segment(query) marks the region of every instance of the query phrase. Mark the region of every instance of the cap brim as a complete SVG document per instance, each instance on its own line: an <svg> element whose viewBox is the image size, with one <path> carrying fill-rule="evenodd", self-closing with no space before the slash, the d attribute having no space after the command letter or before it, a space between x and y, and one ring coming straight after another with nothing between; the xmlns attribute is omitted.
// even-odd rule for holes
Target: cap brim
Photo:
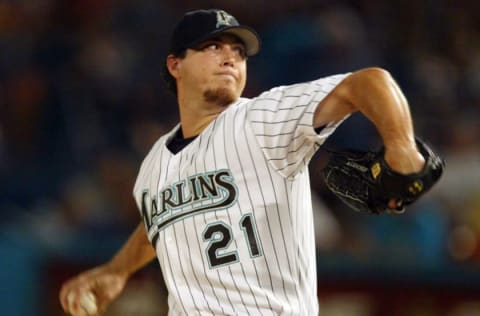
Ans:
<svg viewBox="0 0 480 316"><path fill-rule="evenodd" d="M258 34L252 29L248 27L244 26L231 26L233 27L228 27L224 29L218 33L225 33L232 34L240 38L245 45L246 49L246 55L251 56L255 55L259 52L260 48L260 40Z"/></svg>
<svg viewBox="0 0 480 316"><path fill-rule="evenodd" d="M189 47L195 46L212 38L221 34L231 34L237 37L244 43L246 51L246 56L254 56L259 52L260 48L260 40L258 34L251 28L247 26L229 26L211 33L206 36L199 39L189 45Z"/></svg>

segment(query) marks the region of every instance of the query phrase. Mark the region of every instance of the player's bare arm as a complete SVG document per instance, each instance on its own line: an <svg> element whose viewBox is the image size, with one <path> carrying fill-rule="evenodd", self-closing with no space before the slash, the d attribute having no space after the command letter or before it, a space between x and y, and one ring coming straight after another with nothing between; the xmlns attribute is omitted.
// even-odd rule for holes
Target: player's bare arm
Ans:
<svg viewBox="0 0 480 316"><path fill-rule="evenodd" d="M144 224L142 221L137 227L123 247L122 247L108 264L109 269L119 274L124 274L128 277L154 259L156 256L155 250L147 237Z"/></svg>
<svg viewBox="0 0 480 316"><path fill-rule="evenodd" d="M60 302L65 312L74 314L75 310L81 309L82 300L88 293L92 293L98 310L98 315L102 315L109 303L117 297L122 291L126 283L131 275L152 260L156 255L154 250L147 238L145 231L144 224L140 223L124 245L110 261L102 265L82 273L64 283L60 292Z"/></svg>
<svg viewBox="0 0 480 316"><path fill-rule="evenodd" d="M391 168L401 173L407 174L420 171L424 164L424 158L418 151L415 143L413 127L408 102L397 84L388 72L380 68L367 68L353 73L345 79L321 102L315 114L313 126L318 127L333 121L338 121L350 113L359 111L374 123L380 134L385 146L385 159Z"/></svg>

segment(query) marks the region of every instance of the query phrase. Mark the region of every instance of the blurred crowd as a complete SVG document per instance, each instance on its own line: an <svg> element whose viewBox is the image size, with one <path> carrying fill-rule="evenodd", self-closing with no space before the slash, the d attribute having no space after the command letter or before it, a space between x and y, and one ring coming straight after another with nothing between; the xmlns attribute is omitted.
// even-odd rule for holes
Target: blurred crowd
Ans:
<svg viewBox="0 0 480 316"><path fill-rule="evenodd" d="M10 285L10 304L24 309L19 315L38 315L43 281L65 276L51 271L52 266L63 268L79 263L98 263L109 258L140 220L131 192L140 163L154 141L177 122L176 100L163 88L162 71L170 32L185 10L219 6L258 31L262 39L262 52L249 60L249 75L245 96L251 97L274 86L310 80L331 74L348 72L372 65L388 69L402 88L410 103L416 131L444 156L447 162L446 173L437 187L404 215L374 217L353 213L327 192L318 174L325 157L321 149L311 165L320 271L342 263L382 264L409 269L466 266L479 273L480 255L480 101L480 1L395 1L365 0L357 1L297 0L258 1L249 6L242 1L75 0L38 0L34 1L6 0L0 2L0 249L2 268L0 282ZM361 115L352 115L331 138L325 146L366 148L379 147L378 136L370 123ZM19 307L14 298L20 293L27 304Z"/></svg>

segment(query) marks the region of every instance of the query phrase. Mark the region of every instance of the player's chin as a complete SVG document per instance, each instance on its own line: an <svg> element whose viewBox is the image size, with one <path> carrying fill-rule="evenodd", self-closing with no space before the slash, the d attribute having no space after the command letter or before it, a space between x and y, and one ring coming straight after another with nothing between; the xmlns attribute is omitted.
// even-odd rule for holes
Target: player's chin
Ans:
<svg viewBox="0 0 480 316"><path fill-rule="evenodd" d="M218 104L222 106L227 106L234 102L238 97L236 90L231 87L226 86L223 86L219 87L208 89L204 92L204 98L206 102Z"/></svg>

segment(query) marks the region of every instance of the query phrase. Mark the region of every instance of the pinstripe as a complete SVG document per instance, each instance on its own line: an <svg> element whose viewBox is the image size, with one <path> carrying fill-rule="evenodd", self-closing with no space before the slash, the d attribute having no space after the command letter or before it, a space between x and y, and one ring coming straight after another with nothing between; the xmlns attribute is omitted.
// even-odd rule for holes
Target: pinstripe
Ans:
<svg viewBox="0 0 480 316"><path fill-rule="evenodd" d="M305 168L306 168L306 167L308 163L305 157L304 156L299 164L301 164L300 168L298 165L296 169L301 169L301 170ZM295 171L296 170L292 170L292 172L291 173L287 175L287 178L291 177Z"/></svg>
<svg viewBox="0 0 480 316"><path fill-rule="evenodd" d="M298 124L298 126L311 127L311 124Z"/></svg>
<svg viewBox="0 0 480 316"><path fill-rule="evenodd" d="M170 269L170 276L174 276L173 270L171 265L171 261L166 258L170 258L164 254L168 253L168 249L166 245L166 230L163 231L164 237L163 239L164 243L164 250L166 250L162 252L164 261L164 265L166 268L167 266L165 262L166 261L168 262L168 266ZM171 278L171 279L178 296L180 296L181 295L177 285L176 278ZM182 308L186 315L188 314L185 306L183 301L181 301ZM167 165L165 170L169 170L168 165L169 167L172 158L170 157L168 160ZM165 179L167 176L167 172L165 172ZM158 193L158 188L159 186L157 184L157 191ZM159 173L159 175L159 181L161 178ZM166 150L168 149L163 149Z"/></svg>
<svg viewBox="0 0 480 316"><path fill-rule="evenodd" d="M212 132L208 135L207 142L205 145L205 155L207 155L209 146L212 138L215 134L214 132L218 121L217 119L213 121L212 126ZM222 285L223 289L233 311L234 307L234 306L229 295L227 290L217 270L217 277L219 281ZM206 165L206 159L203 159L203 170L208 170L208 169ZM203 214L203 216L205 227L207 224L206 214ZM216 220L218 220L217 211L216 209L214 212ZM225 312L221 303L219 303L221 309ZM217 298L217 292L214 288L215 295ZM200 152L200 145L197 152L197 153ZM215 162L215 153L213 156ZM207 274L207 279L209 279L208 275ZM212 151L213 149L213 143L212 145ZM214 161L214 165L216 166L216 164ZM206 270L205 265L204 268Z"/></svg>
<svg viewBox="0 0 480 316"><path fill-rule="evenodd" d="M273 250L276 264L279 271L282 276L281 281L282 279L282 284L283 292L287 301L289 300L286 290L285 283L285 279L282 272L281 266L279 262L277 251L277 247L275 245L275 238L273 237L269 213L265 209L265 214L267 221L268 230L270 237L272 245L274 245ZM260 189L259 191L261 198L262 196L263 205L267 205L266 204L264 193L262 187L262 182L259 175L256 167L258 163L253 165L256 176L258 185ZM248 138L246 136L247 146L249 150L249 153L253 161L252 152L252 147L249 143ZM271 274L268 262L266 257L265 262L267 266L269 273L271 284L273 290L273 282L271 278ZM268 163L265 159L265 165L266 163L265 169L268 170Z"/></svg>
<svg viewBox="0 0 480 316"><path fill-rule="evenodd" d="M150 157L150 161L148 161L148 167L147 170L149 171L144 173L147 175L154 174L155 170L158 165L158 163L154 163L157 161L154 158L160 149L160 158L159 162L161 163L161 159L163 158L163 152L162 147L158 141L157 143L158 147L155 151L155 155L151 156ZM158 191L158 182L157 180L155 190L152 190L153 186L154 187L153 183L156 178L155 177L151 177L148 179L143 179L142 183L143 182L148 182L147 190L151 191L156 195ZM159 171L159 177L160 175L160 167L158 167ZM139 188L139 190L143 191L143 188ZM147 235L148 233L148 229L146 229L147 231ZM143 218L143 213L142 216Z"/></svg>
<svg viewBox="0 0 480 316"><path fill-rule="evenodd" d="M297 131L296 127L294 131L287 134L288 135L292 135L292 136L288 142L288 144L289 146L286 147L290 147L290 145L291 145L293 140L296 135L295 136L295 131ZM304 110L300 113L302 114L296 118L295 121L298 125L299 120L300 121L304 114L307 108L306 106L302 108ZM255 133L257 137L261 137L262 135L263 134L257 133ZM278 124L279 124L283 121L274 121ZM280 137L279 140L284 138ZM282 133L280 136L283 135ZM282 125L281 125L282 127L284 126ZM308 104L310 104L309 102ZM278 147L277 148L278 150Z"/></svg>
<svg viewBox="0 0 480 316"><path fill-rule="evenodd" d="M191 287L188 282L188 278L185 275L185 274L182 262L179 255L180 251L177 251L177 253L179 260L181 270L185 279L185 282L187 286L193 302L195 307L199 313L200 308L196 305L195 299L191 291ZM192 268L192 273L199 286L198 287L198 288L201 292L208 307L210 310L210 307L204 293L203 288L199 283L197 278L195 274L195 270L192 265L191 270ZM185 243L186 243L190 254L190 247L185 227L185 219L186 221L185 217L182 221L183 225L183 229L185 238ZM178 225L172 225L174 230L174 233L177 249L180 249L177 241L176 234L176 227L174 227ZM185 152L185 150L181 150L183 151L180 151L180 158L179 165L182 165L182 159L183 155ZM180 169L179 167L178 175L178 179L180 179L181 178ZM187 159L187 157L185 157L185 162Z"/></svg>
<svg viewBox="0 0 480 316"><path fill-rule="evenodd" d="M306 107L303 109L302 116L299 116L297 119L297 126L298 124L307 110L308 108ZM294 136L295 136L297 135L293 134L290 140L290 142L292 145L295 144L294 140ZM309 104L311 104L310 102Z"/></svg>
<svg viewBox="0 0 480 316"><path fill-rule="evenodd" d="M174 278L175 274L174 275L173 271L171 264L171 261L166 258L170 257L168 256L163 255L164 260L168 262L168 266L170 269L171 282L173 283L174 287L178 297L182 297L182 295L179 290L177 284L175 276ZM181 305L185 315L188 315L187 309L184 304L184 300L180 300ZM167 249L166 242L166 230L163 230L164 237L163 239L164 243L164 247L165 251ZM165 262L164 265L166 266Z"/></svg>
<svg viewBox="0 0 480 316"><path fill-rule="evenodd" d="M191 287L188 282L188 279L185 274L181 258L180 257L180 252L178 251L176 251L177 256L180 268L180 270L182 273L184 280L185 278L185 283L186 285L195 309L199 312L199 308L197 305L191 290ZM177 238L176 226L178 226L175 223L173 226L172 224L173 230L173 238L175 239L175 243L178 250L179 248L180 250ZM186 243L188 244L188 240Z"/></svg>
<svg viewBox="0 0 480 316"><path fill-rule="evenodd" d="M174 315L176 316L180 315L184 315L182 311L179 308L177 302L171 299L171 297L168 297L169 312L168 315Z"/></svg>
<svg viewBox="0 0 480 316"><path fill-rule="evenodd" d="M244 137L249 156L251 161L254 162L250 146L248 139L249 139L246 133L246 129L243 129ZM273 285L271 273L270 268L265 257L262 258L264 259L268 272L268 276L270 281L270 285L273 292ZM256 164L252 163L256 176L257 181L260 188L261 188L261 185L259 179L258 173L256 169ZM252 210L253 208L253 204L250 192L250 191L247 186L247 192L249 199ZM262 197L263 203L264 206L265 204L265 199L263 195L263 193L260 189L260 193ZM267 295L266 297L270 308L272 308L271 303ZM244 119L246 123L246 120L247 112L245 110L245 115ZM272 235L270 228L269 227L269 233L271 237ZM258 281L258 274L257 269L256 271ZM272 244L273 242L273 236L272 238ZM268 213L267 215L266 213L267 217L268 219ZM256 268L256 265L254 265L255 267ZM256 211L258 210L253 210Z"/></svg>
<svg viewBox="0 0 480 316"><path fill-rule="evenodd" d="M283 244L286 254L287 261L290 272L292 272L292 269L289 256L288 253L288 249L286 244L285 237L284 227L278 204L276 204L277 216L279 220L280 224L280 229L281 231ZM270 169L269 168L267 169L274 194L275 198L278 200L279 198L275 189L275 187ZM290 297L289 299L290 303L291 305Z"/></svg>
<svg viewBox="0 0 480 316"><path fill-rule="evenodd" d="M223 121L222 119L223 131L223 140L224 150L225 160L227 163L227 165L231 166L231 163L228 162L228 158L226 144L226 134L227 136L226 127L226 121L228 117L226 114ZM242 291L240 291L239 292L237 283L232 273L231 266L229 266L230 275L231 275L233 282L234 285L237 290L243 305L248 315L250 315L250 313L247 308L242 295ZM232 225L232 221L231 219L230 212L227 212L227 216L231 225ZM234 241L236 249L238 249L238 246L237 239L233 238ZM244 273L243 273L244 279L245 277L245 282L248 283L248 281ZM238 207L238 200L236 206ZM241 210L239 209L240 214L241 214ZM232 138L234 139L234 135ZM244 272L243 269L241 270ZM218 168L217 165L216 168Z"/></svg>
<svg viewBox="0 0 480 316"><path fill-rule="evenodd" d="M212 290L212 292L216 299L219 307L222 311L224 315L225 314L225 310L223 309L223 305L221 304L216 292L207 273L206 269L206 265L204 256L199 256L202 258L204 275ZM198 146L196 152L199 152L203 141L204 137L199 138ZM200 239L196 237L198 245L200 254L202 253L201 245L200 243ZM197 229L197 226L194 220L194 224L196 236L200 236ZM202 215L205 223L207 222L206 219L206 215L204 212ZM195 165L195 173L198 173L198 170L196 162ZM216 120L213 124L212 131L215 127ZM204 164L204 170L206 170L205 161L206 160L203 160ZM192 157L195 156L192 153ZM208 148L208 143L207 146Z"/></svg>
<svg viewBox="0 0 480 316"><path fill-rule="evenodd" d="M275 168L276 171L279 172L284 170L291 166L298 164L299 163L295 161L290 163L289 163L283 167L281 168Z"/></svg>
<svg viewBox="0 0 480 316"><path fill-rule="evenodd" d="M306 267L300 262L302 254L300 250L305 244L304 236L305 236L303 224L302 217L300 213L302 209L301 205L299 205L302 196L301 194L295 195L295 192L293 188L293 182L288 182L292 187L292 191L296 197L295 206L295 211L297 216L293 217L298 219L295 224L297 237L300 239L296 244L295 254L297 254L296 258L297 266L297 274L298 286L303 289L302 284L303 286L302 279L302 271ZM309 302L304 302L309 299L308 295L305 295L307 293L303 293L304 295L302 295L303 299L302 301L304 310L300 315L311 315L308 313L306 313L307 308L304 306L308 306ZM295 191L298 192L298 190Z"/></svg>
<svg viewBox="0 0 480 316"><path fill-rule="evenodd" d="M219 270L216 270L218 279L222 286L228 300L230 304L232 312L233 311L235 311L235 306L232 301L226 286L225 285L221 278ZM207 225L207 221L205 219L205 225ZM223 306L222 309L223 311Z"/></svg>
<svg viewBox="0 0 480 316"><path fill-rule="evenodd" d="M272 97L266 97L260 96L255 100L257 104L259 103L263 103L263 101L268 101L268 105L271 105L273 100L273 103L281 103L282 100L289 98L298 98L302 96L307 96L309 97L318 93L319 92L323 92L322 90L322 86L318 86L318 84L316 84L316 86L321 88L317 90L314 90L308 93L304 92L299 94L283 94L288 91L288 89L282 90L284 91L277 89L278 90L273 90L271 91L280 95L276 98ZM301 105L297 105L294 107L300 107L307 106L303 104ZM285 110L285 108L280 108L277 110ZM296 85L291 86L295 88ZM287 109L291 109L290 107Z"/></svg>
<svg viewBox="0 0 480 316"><path fill-rule="evenodd" d="M206 265L205 261L204 256L201 256L203 264L203 268L205 275L205 277L212 289L212 293L213 293L217 301L218 305L224 314L225 314L225 310L223 309L223 305L221 304L216 292L215 288L213 286L209 277L208 276L206 269ZM203 144L204 136L205 135L201 135L201 139L200 137L198 144L198 147L196 151L197 153L200 152L201 145ZM202 253L201 244L200 245L200 240L198 237L197 240L199 248L199 252ZM216 125L216 119L212 124L212 135ZM197 229L197 225L195 225L196 236L200 236ZM195 162L195 173L199 172L197 165ZM206 223L206 214L204 213L203 215L204 223ZM205 159L203 160L204 164L204 170L206 170ZM206 146L207 149L210 138L209 136ZM192 153L192 157L195 156Z"/></svg>
<svg viewBox="0 0 480 316"><path fill-rule="evenodd" d="M287 188L287 181L285 178L282 183L285 190L285 196L287 201L286 205L287 209L286 213L288 217L287 222L289 223L288 228L289 226L292 230L292 234L294 234L293 227L293 223L291 214L292 210L291 211L289 196ZM300 304L300 298L298 292L298 288L296 287L294 288L298 303L299 302ZM292 254L294 254L293 249L289 251L287 249L289 249L285 246L287 251L289 253L293 255L294 260L295 263L296 261L296 257ZM295 266L291 268L291 273L293 279L294 274L294 270L296 265L296 263ZM295 246L291 244L292 247Z"/></svg>
<svg viewBox="0 0 480 316"><path fill-rule="evenodd" d="M305 109L310 105L311 101L310 102L306 104L301 107L295 107L302 110L298 116L298 117L290 119L285 120L279 119L281 120L272 121L267 124L264 123L266 122L256 121L250 120L251 123L260 124L261 126L265 125L267 126L271 125L275 125L288 122L294 122L300 120L303 116L305 112ZM289 110L290 114L292 109ZM271 113L274 114L278 112L276 112ZM289 114L288 112L287 115Z"/></svg>
<svg viewBox="0 0 480 316"><path fill-rule="evenodd" d="M212 122L212 129L211 133L209 133L206 145L205 146L205 156L207 155L210 146L212 147L214 166L215 170L217 167L215 149L213 142L211 142L212 138L214 137L218 122L218 118ZM204 164L203 170L208 170L208 169L206 165L206 159L203 159L203 166ZM218 220L217 211L217 210L214 211L216 219ZM200 152L200 151L201 150L197 151Z"/></svg>
<svg viewBox="0 0 480 316"><path fill-rule="evenodd" d="M302 227L299 224L301 217L299 213L301 209L298 205L298 201L299 195L292 194L293 197L298 197L294 204L287 203L293 206L290 210L290 216L292 221L293 235L298 237L299 235L304 236ZM292 252L297 254L294 256L295 262L296 274L295 276L298 281L297 294L298 298L298 291L302 289L302 283L300 277L302 267L299 263L300 253L300 245L304 245L296 239L294 239L298 241L292 245L294 248ZM304 293L299 294L304 299L299 299L299 315L308 315L306 312L307 309L304 300L309 298ZM289 181L284 181L287 197L289 192L293 192L293 182Z"/></svg>
<svg viewBox="0 0 480 316"><path fill-rule="evenodd" d="M263 96L258 97L258 100L264 101L262 100L272 101L276 103L280 102L283 98L287 97L291 97L296 98L306 95L304 96L308 96L311 94L305 93L301 93L296 95L294 94L287 96L282 96L278 98L270 97L261 97ZM282 91L280 90L278 90L273 92L277 93L279 93Z"/></svg>
<svg viewBox="0 0 480 316"><path fill-rule="evenodd" d="M233 143L237 157L237 160L240 166L241 172L243 177L241 178L246 179L244 169L241 162L242 162L242 158L239 153L238 150L237 137L233 136ZM264 314L260 311L260 309L255 294L254 294L249 281L245 274L244 267L243 269L243 264L240 264L243 273L245 277L245 281L247 284L254 299L258 312L262 315ZM232 130L236 132L236 127L235 123L238 122L236 118L239 112L240 107L237 107L235 112L233 115ZM252 264L254 267L257 279L257 283L260 284L260 281L258 277L258 274L255 262L255 260L252 260ZM251 202L250 192L248 188L247 182L243 182L245 183L245 188L248 196ZM241 215L243 215L241 211L240 203L241 202L237 201L237 207L239 208ZM253 209L253 207L250 208Z"/></svg>
<svg viewBox="0 0 480 316"><path fill-rule="evenodd" d="M291 146L292 145L288 144L287 145L268 147L270 146L262 146L261 149L272 149L283 148L287 148ZM292 140L295 140L304 136L305 135L298 134L300 135L295 136Z"/></svg>
<svg viewBox="0 0 480 316"><path fill-rule="evenodd" d="M303 105L298 105L293 107L281 108L274 109L262 108L251 108L250 111L256 111L267 112L276 113L282 111L291 111L297 108L302 108L307 106L309 104L301 104Z"/></svg>
<svg viewBox="0 0 480 316"><path fill-rule="evenodd" d="M268 161L281 160L287 159L287 158L289 154L293 154L298 153L299 150L304 147L304 146L308 140L306 138L298 147L294 149L289 151L286 153L287 155L280 158L271 158L267 159Z"/></svg>
<svg viewBox="0 0 480 316"><path fill-rule="evenodd" d="M206 304L207 304L207 308L209 309L211 314L214 315L214 313L204 292L202 284L199 281L194 268L192 265L191 270L192 268L192 273L194 277L197 284L196 288L200 290L203 296L203 298ZM187 240L187 245L188 251L191 255L192 252L191 249L190 244L188 241L188 237L186 233L185 220L183 220L182 223L184 232L185 240ZM196 234L197 232L195 222L193 218L192 219L193 224L194 226ZM202 262L203 260L203 256L199 256L202 258ZM194 239L198 240L198 237Z"/></svg>
<svg viewBox="0 0 480 316"><path fill-rule="evenodd" d="M302 117L297 117L299 118L295 118L286 120L271 122L267 122L252 120L249 122L254 123L259 123L268 125L271 124L286 123L290 122L294 122L301 118Z"/></svg>
<svg viewBox="0 0 480 316"><path fill-rule="evenodd" d="M261 149L278 149L291 147L291 145L289 144L285 145L281 145L271 146L261 146ZM298 135L300 136L296 138L299 138L304 135Z"/></svg>
<svg viewBox="0 0 480 316"><path fill-rule="evenodd" d="M311 249L315 253L315 238L308 238L309 235L314 236L313 214L313 210L310 210L308 214L308 221L306 216L302 217L303 222L302 227L304 228L302 237L304 242L303 244L308 246L302 249ZM317 294L316 267L310 262L303 262L305 274L306 290L309 290L309 293ZM305 183L296 183L297 191L309 192L310 187L308 175L306 174L303 175L306 179ZM311 314L317 313L319 311L316 311L318 303L316 295L311 295L309 298L311 302L310 306L315 309L310 311ZM310 259L314 264L315 258L313 258L302 256L301 259ZM310 198L311 202L311 196L312 195L308 194Z"/></svg>
<svg viewBox="0 0 480 316"><path fill-rule="evenodd" d="M155 191L154 191L156 195L158 194L159 190L159 186L162 173L162 169L161 171L159 166L158 182L157 180ZM165 159L164 155L165 151L163 148L160 153L160 155L159 160L158 160L161 165L164 158ZM170 158L167 163L167 166L170 162ZM152 159L152 163L153 162L156 160ZM162 146L158 146L161 148L162 148Z"/></svg>
<svg viewBox="0 0 480 316"><path fill-rule="evenodd" d="M214 131L216 130L218 121L218 117L213 123L212 129L212 133L209 136L205 152L206 152L207 154L209 145L211 144L214 159L214 166L215 170L217 168L217 164L216 160L217 154L215 154L215 146L213 142L212 143L210 142L213 136L211 135L215 135ZM235 311L235 306L232 302L229 292L221 278L219 270L218 269L216 270L219 281L222 285L225 292L227 298L231 306L232 311ZM203 160L204 164L204 170L208 170L206 167L205 159ZM215 218L218 220L217 210L215 210ZM204 216L205 224L207 226L207 222L205 217ZM225 113L220 114L221 115Z"/></svg>
<svg viewBox="0 0 480 316"><path fill-rule="evenodd" d="M255 136L262 137L275 137L282 136L291 135L295 133L295 130L293 130L293 131L277 133L275 134L258 134Z"/></svg>
<svg viewBox="0 0 480 316"><path fill-rule="evenodd" d="M293 155L288 155L288 153L282 152L285 159L280 159L268 160L274 164L274 169L281 173L286 177L291 177L304 168L310 159L314 152L313 150L308 150L303 158L308 157L308 159L296 160ZM313 102L310 100L307 107L303 108L302 115L298 117L297 128L304 127L312 128L312 119L306 116L307 115L313 114L318 102ZM286 146L282 145L274 144L274 146L270 145L262 145L263 150L268 150L267 157L271 158L272 153L278 153L280 148L286 149L290 148L291 152L291 146L298 146L294 140L297 138L300 133L299 129L296 129L295 133L289 133L293 136L288 140ZM283 96L284 96L298 88L298 85L283 92ZM277 141L281 142L285 141L285 137L280 137ZM255 134L258 136L266 134L257 131ZM321 133L324 134L330 130L324 129ZM326 95L323 91L322 93L322 98ZM281 121L286 121L283 116ZM309 146L314 142L308 142ZM274 120L275 122L279 122L279 120ZM316 82L315 86L319 85ZM309 96L313 96L310 93ZM283 127L282 123L281 127Z"/></svg>
<svg viewBox="0 0 480 316"><path fill-rule="evenodd" d="M165 151L163 146L159 146L160 154L160 156L158 162L159 163L163 165L164 153ZM157 195L159 191L159 185L161 177L161 172L159 167L158 181L156 182L155 195ZM163 267L162 271L164 275L164 279L166 275L167 275L165 269L167 268L165 262L165 260L163 260ZM155 245L153 245L156 250L156 248L158 244L160 248L162 246L160 245L159 244L160 236L160 232L158 233L159 237ZM152 164L155 160L153 157L157 156L155 154L152 158ZM164 255L163 254L160 258L164 259ZM166 253L166 249L162 252L162 253ZM156 178L152 177L151 176L151 180ZM169 160L168 159L167 164L168 165L169 164ZM145 174L151 174L149 173L151 172L147 173Z"/></svg>

